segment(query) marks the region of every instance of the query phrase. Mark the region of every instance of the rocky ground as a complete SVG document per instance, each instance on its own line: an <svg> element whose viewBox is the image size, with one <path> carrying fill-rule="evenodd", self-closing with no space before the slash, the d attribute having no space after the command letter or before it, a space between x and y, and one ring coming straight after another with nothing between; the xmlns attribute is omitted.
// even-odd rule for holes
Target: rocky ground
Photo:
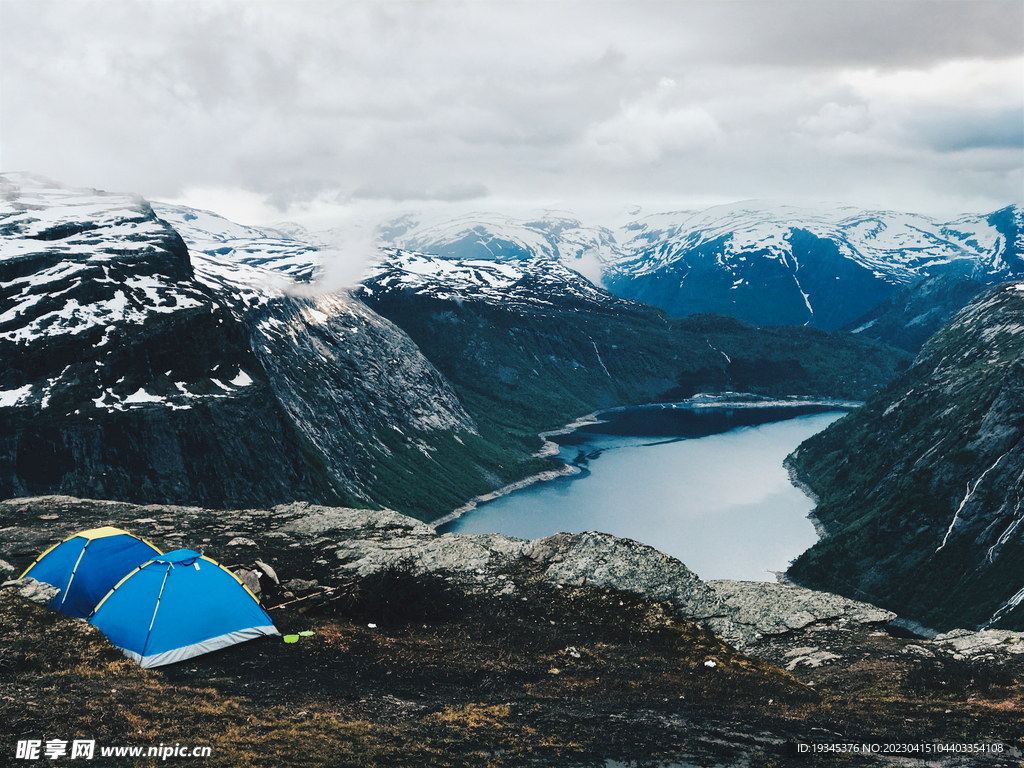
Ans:
<svg viewBox="0 0 1024 768"><path fill-rule="evenodd" d="M1020 723L1024 642L1014 633L960 631L928 640L893 636L892 613L827 594L779 584L702 581L679 562L644 545L598 533L562 534L530 542L499 536L437 535L430 526L399 514L292 504L265 510L229 511L44 497L0 502L0 576L14 579L50 544L83 529L112 524L145 537L163 550L191 547L223 563L256 588L282 634L313 631L292 644L272 637L156 670L139 670L87 624L51 613L20 596L21 584L0 591L0 749L12 754L19 739L92 738L105 745L174 743L210 745L208 764L233 766L436 765L497 766L788 765L1021 765L1024 736ZM96 757L102 764L155 765L158 759ZM892 754L842 751L870 743ZM924 753L935 743L952 745L955 751Z"/></svg>

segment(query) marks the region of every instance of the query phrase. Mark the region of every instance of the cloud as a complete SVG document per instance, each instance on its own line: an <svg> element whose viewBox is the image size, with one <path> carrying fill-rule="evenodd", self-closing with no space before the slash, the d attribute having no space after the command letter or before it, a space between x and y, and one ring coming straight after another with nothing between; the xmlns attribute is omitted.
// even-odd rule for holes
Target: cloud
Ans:
<svg viewBox="0 0 1024 768"><path fill-rule="evenodd" d="M704 43L702 52L708 61L806 68L848 68L871 67L885 69L928 68L950 59L1000 59L1018 56L1024 43L1024 5L1016 0L896 0L882 3L871 0L835 0L831 2L808 2L804 0L739 0L726 3L696 3L693 14L701 17Z"/></svg>
<svg viewBox="0 0 1024 768"><path fill-rule="evenodd" d="M454 185L439 189L412 189L398 184L391 186L376 183L372 183L360 187L351 194L354 199L377 200L387 200L395 202L424 201L462 202L484 198L488 195L488 188L481 183L474 183Z"/></svg>
<svg viewBox="0 0 1024 768"><path fill-rule="evenodd" d="M842 106L833 101L825 103L814 115L799 116L798 121L801 130L810 134L826 136L834 136L846 133L861 133L870 126L870 118L866 104L854 104Z"/></svg>
<svg viewBox="0 0 1024 768"><path fill-rule="evenodd" d="M932 112L923 119L911 123L908 127L929 146L940 152L957 152L982 149L1007 150L1020 154L1024 145L1024 109L998 110L979 119L979 112L953 111Z"/></svg>
<svg viewBox="0 0 1024 768"><path fill-rule="evenodd" d="M2 170L34 170L71 184L137 192L154 199L179 198L191 190L212 190L244 201L258 217L349 215L350 209L416 202L439 205L481 200L553 202L572 208L581 200L612 203L776 196L791 200L807 191L829 188L855 202L875 193L868 173L887 176L892 193L909 201L978 199L977 189L960 188L966 178L986 179L992 203L1018 198L1020 161L1009 151L1018 140L1012 126L1024 93L1024 2L972 0L825 3L787 0L662 2L345 2L265 1L147 2L0 0L0 69L13 75L0 78ZM962 153L959 171L945 165L944 155ZM896 158L901 165L899 179L885 169ZM974 151L1004 153L976 162Z"/></svg>
<svg viewBox="0 0 1024 768"><path fill-rule="evenodd" d="M650 164L660 159L665 153L701 147L721 137L721 130L715 118L702 106L674 103L673 95L678 85L672 78L662 77L657 87L622 107L616 115L588 128L584 137L584 145L594 155L605 162L622 166Z"/></svg>

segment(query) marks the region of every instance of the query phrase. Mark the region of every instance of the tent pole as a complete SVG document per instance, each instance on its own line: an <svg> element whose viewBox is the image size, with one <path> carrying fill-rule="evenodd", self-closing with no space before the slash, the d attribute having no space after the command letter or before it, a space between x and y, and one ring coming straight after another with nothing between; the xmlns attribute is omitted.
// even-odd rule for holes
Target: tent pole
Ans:
<svg viewBox="0 0 1024 768"><path fill-rule="evenodd" d="M155 619L158 611L169 572L173 568L172 564L168 563L157 599L150 625L147 631L147 636L142 648L141 656L145 658L145 653L152 630L155 623Z"/></svg>
<svg viewBox="0 0 1024 768"><path fill-rule="evenodd" d="M70 587L74 579L77 569L86 550L91 542L91 539L87 539L81 551L70 576L64 591L58 611L62 608L70 590Z"/></svg>

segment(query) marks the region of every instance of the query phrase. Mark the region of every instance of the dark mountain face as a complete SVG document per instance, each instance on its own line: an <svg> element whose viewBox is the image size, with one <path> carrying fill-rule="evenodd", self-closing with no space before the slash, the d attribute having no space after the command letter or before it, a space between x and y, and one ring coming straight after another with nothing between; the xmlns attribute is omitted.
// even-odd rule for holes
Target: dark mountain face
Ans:
<svg viewBox="0 0 1024 768"><path fill-rule="evenodd" d="M137 198L66 188L24 175L3 178L0 336L0 493L3 497L55 493L146 502L157 501L215 506L264 505L299 499L394 505L428 516L448 510L467 493L437 466L439 452L460 437L475 440L475 426L447 384L404 333L344 294L304 298L281 293L293 273L309 275L294 262L302 247L262 254L218 242L213 253L188 249L179 234ZM460 468L480 487L487 487L470 449ZM418 483L396 482L394 474L427 478Z"/></svg>
<svg viewBox="0 0 1024 768"><path fill-rule="evenodd" d="M924 343L954 315L966 306L985 286L969 278L956 275L941 275L924 279L910 287L901 290L864 315L845 326L840 330L862 335L900 348L915 354L923 347Z"/></svg>
<svg viewBox="0 0 1024 768"><path fill-rule="evenodd" d="M1019 629L1024 626L1024 538L1021 534L1024 458L1024 283L1009 283L983 292L927 342L910 371L860 409L803 444L790 460L821 499L816 513L831 535L796 560L789 573L800 582L868 600L936 628L977 625Z"/></svg>

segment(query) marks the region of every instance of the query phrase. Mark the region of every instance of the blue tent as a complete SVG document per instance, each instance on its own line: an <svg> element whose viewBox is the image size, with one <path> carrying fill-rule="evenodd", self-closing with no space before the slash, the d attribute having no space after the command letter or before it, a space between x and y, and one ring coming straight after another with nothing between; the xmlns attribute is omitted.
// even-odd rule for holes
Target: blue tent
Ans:
<svg viewBox="0 0 1024 768"><path fill-rule="evenodd" d="M138 537L114 527L104 527L80 532L47 550L21 575L55 586L60 590L47 607L69 616L81 618L89 617L99 602L117 582L139 565L162 553L158 548Z"/></svg>
<svg viewBox="0 0 1024 768"><path fill-rule="evenodd" d="M192 550L180 549L150 560L127 575L101 600L90 621L127 655L145 668L173 663L262 636L280 634L253 594L229 571L215 561Z"/></svg>

